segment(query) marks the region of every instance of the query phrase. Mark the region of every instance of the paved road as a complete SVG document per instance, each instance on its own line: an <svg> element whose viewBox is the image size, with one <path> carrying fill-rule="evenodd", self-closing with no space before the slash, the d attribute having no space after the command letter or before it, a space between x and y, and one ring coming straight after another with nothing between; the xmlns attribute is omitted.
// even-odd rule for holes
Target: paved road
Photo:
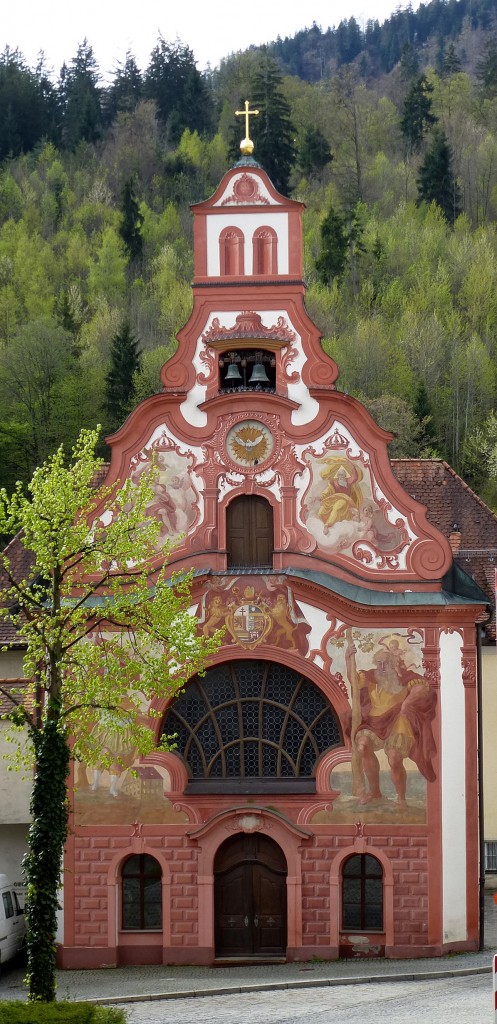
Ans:
<svg viewBox="0 0 497 1024"><path fill-rule="evenodd" d="M210 1024L279 1024L383 1024L387 1020L393 1024L475 1024L494 1024L492 981L491 975L443 980L381 983L271 992L260 992L160 1001L152 1003L125 1004L130 1024Z"/></svg>

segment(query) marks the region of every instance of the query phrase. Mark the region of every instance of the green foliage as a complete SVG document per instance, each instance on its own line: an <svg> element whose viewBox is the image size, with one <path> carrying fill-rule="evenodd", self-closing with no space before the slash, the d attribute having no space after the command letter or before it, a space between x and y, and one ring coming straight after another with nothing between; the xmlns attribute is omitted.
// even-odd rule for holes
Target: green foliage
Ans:
<svg viewBox="0 0 497 1024"><path fill-rule="evenodd" d="M131 331L129 321L126 320L113 339L111 349L111 366L105 378L105 394L104 405L109 416L109 427L111 431L118 428L132 409L134 394L134 375L139 371L141 364L141 353L138 342L134 337Z"/></svg>
<svg viewBox="0 0 497 1024"><path fill-rule="evenodd" d="M299 168L304 176L308 177L313 174L318 174L332 159L331 151L328 143L324 135L318 127L311 125L305 129L304 135L299 148L298 160Z"/></svg>
<svg viewBox="0 0 497 1024"><path fill-rule="evenodd" d="M68 68L62 68L60 88L63 112L62 129L65 145L72 150L82 141L93 143L100 137L102 124L101 93L99 87L99 72L92 48L86 38L78 47L76 55L71 61Z"/></svg>
<svg viewBox="0 0 497 1024"><path fill-rule="evenodd" d="M290 108L283 94L281 72L275 61L263 52L257 65L257 70L252 81L251 100L253 107L259 110L259 115L251 119L250 132L255 144L254 156L267 172L276 189L284 194L288 192L290 172L295 161L296 153L294 138L295 130L292 124Z"/></svg>
<svg viewBox="0 0 497 1024"><path fill-rule="evenodd" d="M7 548L0 557L0 564L6 585L0 595L0 614L15 627L25 644L24 672L29 692L14 697L15 708L10 715L14 737L23 724L27 732L27 746L20 750L24 760L31 758L35 768L32 796L28 854L25 859L28 974L30 1000L49 1002L55 998L55 942L57 899L64 843L67 832L67 776L70 756L89 765L109 768L117 756L102 748L95 722L104 718L119 736L130 737L139 755L154 750L152 698L167 698L183 687L190 676L201 670L220 643L220 632L210 639L197 636L197 621L189 614L191 573L167 575L167 566L153 573L159 547L160 523L146 514L154 494L151 475L143 474L135 485L128 478L120 489L93 486L103 464L95 456L98 432L83 430L75 446L72 461L67 465L62 448L36 470L25 492L19 483L11 496L0 489L0 535L16 535L29 554L24 571L11 564ZM169 555L161 546L161 557Z"/></svg>
<svg viewBox="0 0 497 1024"><path fill-rule="evenodd" d="M432 142L420 166L417 179L418 191L418 202L436 203L450 224L453 224L461 211L460 192L453 169L453 161L452 152L443 131L438 130L433 133Z"/></svg>
<svg viewBox="0 0 497 1024"><path fill-rule="evenodd" d="M404 102L400 128L406 142L409 151L419 151L426 132L436 122L436 118L432 112L432 102L431 95L433 91L433 87L424 73L414 80L408 92Z"/></svg>
<svg viewBox="0 0 497 1024"><path fill-rule="evenodd" d="M330 284L333 280L342 278L347 262L348 239L344 217L331 206L320 227L320 252L315 264L320 279L323 284Z"/></svg>
<svg viewBox="0 0 497 1024"><path fill-rule="evenodd" d="M168 138L171 143L177 144L185 127L202 133L210 131L212 123L212 113L211 100L204 80L196 67L193 53L189 47L183 45L178 41L174 44L167 43L160 35L158 41L152 52L144 80L144 97L154 100L157 105L159 117L167 131Z"/></svg>
<svg viewBox="0 0 497 1024"><path fill-rule="evenodd" d="M143 242L141 230L144 218L139 206L134 189L134 184L131 179L127 179L124 184L121 207L122 219L119 231L129 257L130 261L136 261L141 258L143 250Z"/></svg>
<svg viewBox="0 0 497 1024"><path fill-rule="evenodd" d="M98 1006L88 1003L65 1002L28 1004L16 1001L0 1002L0 1024L126 1024L126 1014L124 1010L114 1007Z"/></svg>

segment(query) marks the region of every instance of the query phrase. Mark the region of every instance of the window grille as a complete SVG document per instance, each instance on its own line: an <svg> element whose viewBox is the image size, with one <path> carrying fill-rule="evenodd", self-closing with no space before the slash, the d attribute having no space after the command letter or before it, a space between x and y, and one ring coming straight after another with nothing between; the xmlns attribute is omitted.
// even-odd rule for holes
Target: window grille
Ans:
<svg viewBox="0 0 497 1024"><path fill-rule="evenodd" d="M168 711L163 727L165 736L175 735L176 751L185 759L190 775L189 791L226 791L235 780L244 785L242 792L270 788L298 788L314 791L313 773L315 764L323 752L344 742L336 713L320 690L309 680L292 669L273 663L248 660L228 663L210 669L203 678L196 677Z"/></svg>
<svg viewBox="0 0 497 1024"><path fill-rule="evenodd" d="M383 927L383 870L381 864L375 857L364 854L355 854L346 860L342 872L342 928L348 930L356 930L381 931Z"/></svg>
<svg viewBox="0 0 497 1024"><path fill-rule="evenodd" d="M497 873L497 841L485 841L484 847L485 853L485 872L492 873Z"/></svg>
<svg viewBox="0 0 497 1024"><path fill-rule="evenodd" d="M162 926L162 870L156 859L144 853L130 856L124 863L122 869L122 930L160 930Z"/></svg>

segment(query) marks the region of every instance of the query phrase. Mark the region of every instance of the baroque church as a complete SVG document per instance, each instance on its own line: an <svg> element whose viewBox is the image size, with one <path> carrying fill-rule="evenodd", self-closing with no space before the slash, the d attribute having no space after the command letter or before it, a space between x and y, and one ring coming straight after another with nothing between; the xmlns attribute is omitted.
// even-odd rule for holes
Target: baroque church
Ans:
<svg viewBox="0 0 497 1024"><path fill-rule="evenodd" d="M191 679L183 692L159 708L158 735L175 736L175 749L140 759L133 749L119 749L114 773L78 767L65 865L59 963L68 968L150 963L179 964L348 957L417 957L478 948L477 623L486 617L486 595L460 570L448 541L393 475L387 448L391 435L380 428L361 404L337 388L338 367L321 349L319 331L306 312L303 275L302 204L279 194L252 155L247 102L241 160L225 174L212 198L194 206L193 312L178 336L178 350L161 369L162 390L139 405L109 442L112 452L106 483L139 476L153 463L158 469L150 512L160 520L162 540L171 542L170 571L193 567L192 611L204 636L224 626L224 641L204 676Z"/></svg>

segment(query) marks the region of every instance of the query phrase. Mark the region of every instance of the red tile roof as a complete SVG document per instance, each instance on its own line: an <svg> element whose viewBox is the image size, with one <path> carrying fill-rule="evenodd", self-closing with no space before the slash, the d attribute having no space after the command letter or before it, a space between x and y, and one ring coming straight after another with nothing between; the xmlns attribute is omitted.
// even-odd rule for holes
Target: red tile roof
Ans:
<svg viewBox="0 0 497 1024"><path fill-rule="evenodd" d="M495 610L494 570L497 566L497 516L444 460L429 459L400 459L391 461L393 472L406 491L427 508L427 517L449 540L457 562L477 583L490 599L493 609L491 622L486 626L487 639L495 641L496 635Z"/></svg>

